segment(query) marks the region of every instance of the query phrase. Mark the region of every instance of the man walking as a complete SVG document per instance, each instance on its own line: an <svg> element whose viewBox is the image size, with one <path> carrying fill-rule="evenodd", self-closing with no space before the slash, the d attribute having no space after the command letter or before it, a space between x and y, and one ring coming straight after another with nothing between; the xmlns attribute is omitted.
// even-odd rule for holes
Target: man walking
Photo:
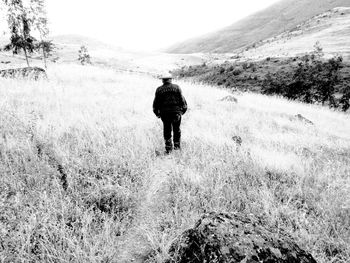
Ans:
<svg viewBox="0 0 350 263"><path fill-rule="evenodd" d="M164 75L161 77L163 85L157 88L153 104L153 111L156 116L162 120L164 129L164 136L166 153L170 153L173 148L173 144L174 141L174 149L178 151L181 147L180 143L181 137L181 130L180 128L182 115L187 111L187 104L185 99L179 86L175 84L172 84L172 77L169 73L169 75ZM172 143L172 131L173 133L173 142Z"/></svg>

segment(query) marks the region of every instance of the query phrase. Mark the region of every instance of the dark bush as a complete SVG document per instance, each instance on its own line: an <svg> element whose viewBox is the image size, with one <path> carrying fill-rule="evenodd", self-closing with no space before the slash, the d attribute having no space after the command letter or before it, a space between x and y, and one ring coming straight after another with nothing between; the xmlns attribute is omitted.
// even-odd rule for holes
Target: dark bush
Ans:
<svg viewBox="0 0 350 263"><path fill-rule="evenodd" d="M269 95L274 94L281 95L289 99L298 100L308 103L320 103L329 105L331 107L338 107L341 102L343 110L346 108L346 96L339 101L336 100L335 95L339 90L338 86L341 82L340 73L342 66L342 57L338 56L330 59L326 61L322 61L319 56L313 54L304 56L295 68L290 72L286 72L280 71L274 74L268 73L264 78L262 92Z"/></svg>
<svg viewBox="0 0 350 263"><path fill-rule="evenodd" d="M279 95L294 100L299 100L308 103L319 103L344 110L345 111L350 109L350 75L349 71L350 65L342 62L342 57L337 57L327 60L322 59L323 55L323 51L320 44L315 44L314 50L311 54L301 57L300 56L288 58L273 58L269 57L261 61L249 62L232 62L226 61L225 63L212 65L206 64L197 65L181 68L173 71L174 76L182 78L193 78L198 81L212 85L216 85L230 89L234 88L243 91L250 91L273 95Z"/></svg>

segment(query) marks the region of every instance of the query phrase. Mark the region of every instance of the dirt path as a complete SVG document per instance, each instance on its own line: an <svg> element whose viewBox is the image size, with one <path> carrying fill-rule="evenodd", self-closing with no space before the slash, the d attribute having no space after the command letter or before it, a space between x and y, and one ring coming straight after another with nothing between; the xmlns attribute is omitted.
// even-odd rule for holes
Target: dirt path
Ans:
<svg viewBox="0 0 350 263"><path fill-rule="evenodd" d="M144 262L157 247L152 244L154 239L152 230L154 230L157 226L157 220L161 212L160 206L167 195L166 193L169 177L174 169L177 165L176 161L177 153L170 154L172 155L158 157L149 171L149 175L144 179L142 191L140 193L140 201L136 217L134 223L129 232L123 239L123 243L119 251L118 262L126 263L129 262Z"/></svg>

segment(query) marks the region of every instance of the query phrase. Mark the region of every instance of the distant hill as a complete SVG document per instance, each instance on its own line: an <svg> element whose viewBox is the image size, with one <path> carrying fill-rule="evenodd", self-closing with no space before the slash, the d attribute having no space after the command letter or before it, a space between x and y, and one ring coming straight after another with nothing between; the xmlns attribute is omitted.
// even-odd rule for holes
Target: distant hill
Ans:
<svg viewBox="0 0 350 263"><path fill-rule="evenodd" d="M98 52L102 50L106 52L124 52L121 48L103 42L93 38L85 36L79 35L68 34L64 35L51 36L49 37L53 42L55 46L55 49L52 56L53 60L58 61L65 62L76 61L78 56L78 51L82 45L85 45L91 53ZM13 55L12 52L0 52L0 61L6 62L10 61L12 64L16 64L20 65L23 64L24 58L23 54ZM0 48L9 43L9 36L0 37ZM39 54L34 53L30 55L30 59L34 62L39 59L41 61L41 53ZM8 65L10 68L10 62Z"/></svg>
<svg viewBox="0 0 350 263"><path fill-rule="evenodd" d="M62 45L76 46L80 47L81 45L85 45L93 49L107 48L108 49L116 49L120 50L122 49L111 44L108 44L99 40L95 39L94 38L80 35L71 34L67 34L65 35L58 35L54 36L51 38L55 44Z"/></svg>
<svg viewBox="0 0 350 263"><path fill-rule="evenodd" d="M75 47L80 47L81 45L85 45L91 48L92 49L98 49L102 48L115 49L121 50L121 48L112 45L90 37L79 35L69 34L65 34L67 35L62 35L50 36L50 39L53 40L54 44L61 46L61 45ZM0 37L0 45L1 47L9 43L10 39L9 41L10 36L4 36Z"/></svg>
<svg viewBox="0 0 350 263"><path fill-rule="evenodd" d="M275 4L234 24L219 31L211 33L201 37L192 39L176 45L166 50L171 53L181 53L214 52L220 53L231 52L250 44L275 36L293 28L299 24L317 15L336 7L350 7L350 0L283 0Z"/></svg>
<svg viewBox="0 0 350 263"><path fill-rule="evenodd" d="M57 48L55 54L59 58L58 62L77 62L78 55L78 51L81 45L85 45L88 49L93 64L108 67L112 67L119 70L126 71L147 72L152 73L160 71L161 72L164 68L168 70L188 64L200 64L204 62L204 58L200 56L192 55L162 54L163 53L134 52L129 50L125 50L119 47L108 44L90 37L78 35L59 35L52 38Z"/></svg>
<svg viewBox="0 0 350 263"><path fill-rule="evenodd" d="M285 32L272 38L263 41L252 46L240 54L240 56L249 59L262 59L268 57L287 57L296 56L313 51L315 43L318 42L326 56L332 56L338 54L342 55L346 60L350 60L350 7L343 7L341 8L336 8L316 16L300 24L293 29Z"/></svg>
<svg viewBox="0 0 350 263"><path fill-rule="evenodd" d="M171 54L151 52L135 52L123 49L119 47L108 44L93 38L80 35L59 35L50 37L55 45L55 49L52 55L49 59L49 63L79 63L78 56L81 45L85 45L88 49L91 59L93 65L98 66L112 68L118 71L135 72L157 75L164 72L190 64L195 65L202 64L206 61L206 57L199 54L190 55L184 54ZM23 54L14 55L10 52L0 51L0 69L26 66L25 58ZM43 66L41 53L35 53L30 55L30 65ZM10 41L5 37L0 37L0 47L6 44Z"/></svg>
<svg viewBox="0 0 350 263"><path fill-rule="evenodd" d="M60 62L77 62L79 48L83 45L87 47L89 53L92 57L95 62L98 61L106 59L104 58L116 57L120 58L122 54L126 52L126 51L119 47L112 44L106 43L94 38L81 35L70 34L58 35L51 37L56 48L54 54L55 58L56 56Z"/></svg>

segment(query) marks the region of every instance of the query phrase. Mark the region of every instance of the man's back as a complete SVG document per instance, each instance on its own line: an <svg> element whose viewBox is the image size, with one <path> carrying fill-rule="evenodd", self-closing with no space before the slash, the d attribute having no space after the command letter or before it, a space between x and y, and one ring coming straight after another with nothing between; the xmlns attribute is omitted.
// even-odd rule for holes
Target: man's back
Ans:
<svg viewBox="0 0 350 263"><path fill-rule="evenodd" d="M154 112L157 116L161 114L161 113L176 112L183 114L186 112L187 108L187 104L185 99L182 94L182 92L179 86L175 84L170 83L166 83L161 86L157 88L153 105L153 110Z"/></svg>

